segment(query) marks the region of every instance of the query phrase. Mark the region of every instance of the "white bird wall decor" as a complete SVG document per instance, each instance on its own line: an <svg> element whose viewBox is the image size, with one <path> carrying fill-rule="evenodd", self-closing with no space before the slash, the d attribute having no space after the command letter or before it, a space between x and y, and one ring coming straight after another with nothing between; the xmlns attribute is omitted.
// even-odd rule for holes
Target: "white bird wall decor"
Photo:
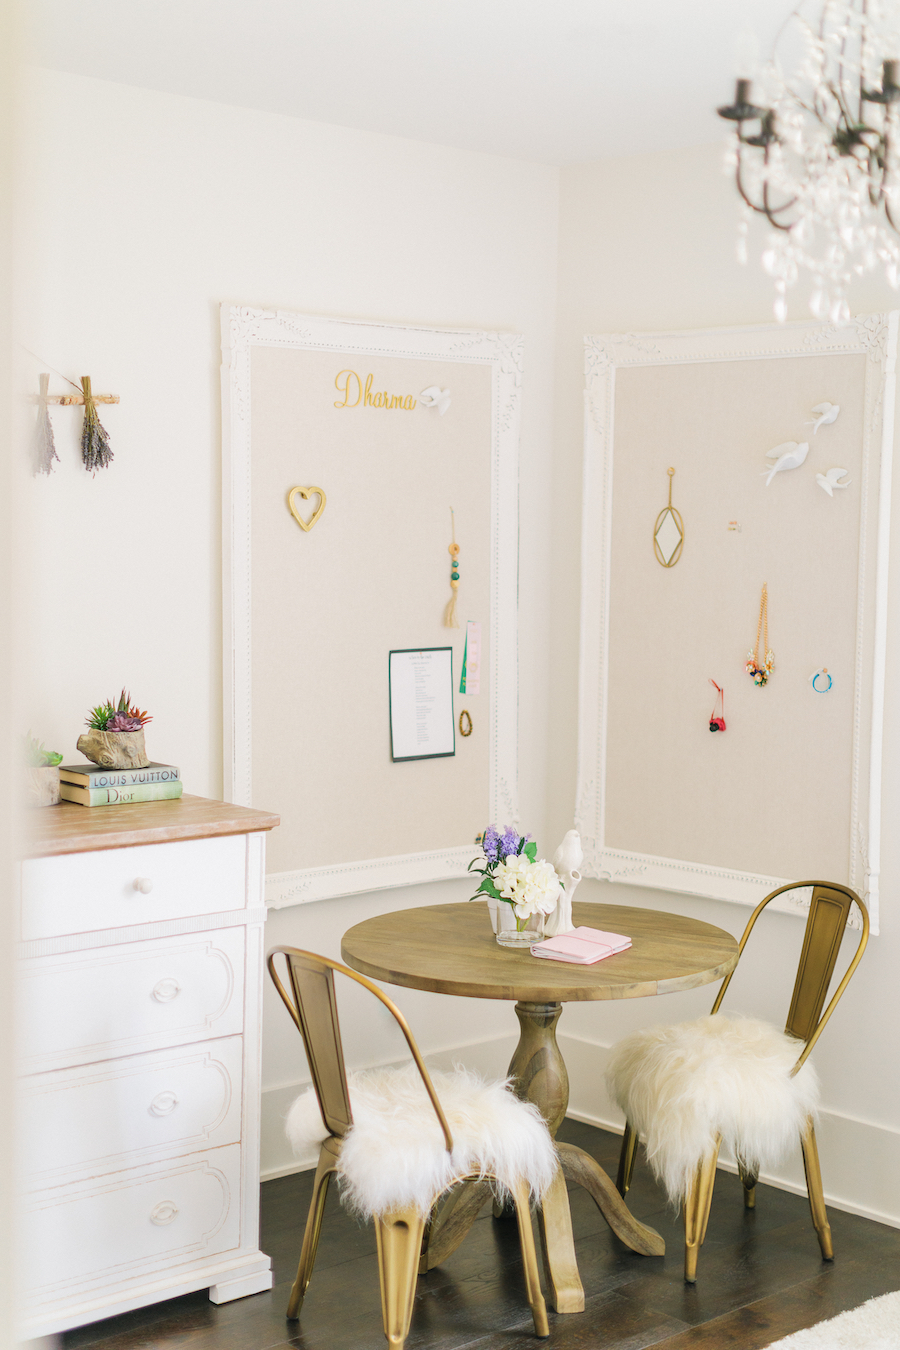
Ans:
<svg viewBox="0 0 900 1350"><path fill-rule="evenodd" d="M436 407L440 416L444 415L450 405L451 399L449 389L441 389L436 385L429 387L420 393L419 399L425 407Z"/></svg>
<svg viewBox="0 0 900 1350"><path fill-rule="evenodd" d="M766 454L766 458L776 460L769 470L762 472L767 474L766 487L770 485L776 474L800 467L806 459L809 449L809 442L798 443L792 441L780 444Z"/></svg>
<svg viewBox="0 0 900 1350"><path fill-rule="evenodd" d="M816 483L832 498L834 488L843 489L849 487L849 482L844 483L837 481L849 472L846 468L832 467L826 474L816 473Z"/></svg>
<svg viewBox="0 0 900 1350"><path fill-rule="evenodd" d="M820 426L825 426L833 424L836 420L840 411L840 406L832 404L829 402L823 402L813 407L812 412L819 415L814 422L807 423L804 425L813 425L813 435L816 434Z"/></svg>

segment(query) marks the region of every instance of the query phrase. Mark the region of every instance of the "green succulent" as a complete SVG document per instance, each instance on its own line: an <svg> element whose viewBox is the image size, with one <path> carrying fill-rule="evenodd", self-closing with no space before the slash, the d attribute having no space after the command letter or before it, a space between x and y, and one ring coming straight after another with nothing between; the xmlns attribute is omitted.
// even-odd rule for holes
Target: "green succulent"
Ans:
<svg viewBox="0 0 900 1350"><path fill-rule="evenodd" d="M62 753L47 751L42 743L29 733L24 739L24 750L26 763L31 767L55 767L62 762L63 757Z"/></svg>
<svg viewBox="0 0 900 1350"><path fill-rule="evenodd" d="M139 731L152 719L150 714L130 704L130 694L123 689L117 704L110 700L91 709L85 723L89 728L101 731Z"/></svg>

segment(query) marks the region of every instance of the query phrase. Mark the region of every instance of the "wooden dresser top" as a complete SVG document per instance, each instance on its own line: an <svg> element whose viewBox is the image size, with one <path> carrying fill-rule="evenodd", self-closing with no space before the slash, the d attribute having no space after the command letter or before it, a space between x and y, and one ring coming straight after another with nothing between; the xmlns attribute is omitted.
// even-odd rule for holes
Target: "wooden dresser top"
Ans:
<svg viewBox="0 0 900 1350"><path fill-rule="evenodd" d="M280 824L280 817L272 813L185 794L180 799L89 808L71 802L30 810L26 817L21 857L31 858L270 830Z"/></svg>

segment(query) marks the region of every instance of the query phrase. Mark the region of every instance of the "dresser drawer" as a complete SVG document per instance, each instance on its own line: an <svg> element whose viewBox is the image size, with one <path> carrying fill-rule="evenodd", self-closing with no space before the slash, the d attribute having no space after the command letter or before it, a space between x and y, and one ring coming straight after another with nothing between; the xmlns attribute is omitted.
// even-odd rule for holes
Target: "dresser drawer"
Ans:
<svg viewBox="0 0 900 1350"><path fill-rule="evenodd" d="M114 1173L73 1186L40 1192L30 1198L21 1216L21 1269L27 1272L24 1311L35 1309L50 1314L56 1306L68 1303L74 1290L83 1301L97 1287L112 1296L137 1279L158 1279L173 1267L231 1251L240 1247L240 1145L233 1145L139 1172Z"/></svg>
<svg viewBox="0 0 900 1350"><path fill-rule="evenodd" d="M19 1104L21 1154L19 1170L29 1190L70 1182L85 1176L156 1162L177 1152L183 1154L238 1142L241 1134L241 1104L242 1040L238 1036L31 1076L21 1081Z"/></svg>
<svg viewBox="0 0 900 1350"><path fill-rule="evenodd" d="M102 1060L241 1032L243 1015L245 929L237 926L203 934L115 945L93 950L27 960L20 962L20 1049L23 1071L30 1073Z"/></svg>
<svg viewBox="0 0 900 1350"><path fill-rule="evenodd" d="M27 940L92 931L239 909L247 905L247 836L237 835L63 855L28 860L22 864L22 939Z"/></svg>

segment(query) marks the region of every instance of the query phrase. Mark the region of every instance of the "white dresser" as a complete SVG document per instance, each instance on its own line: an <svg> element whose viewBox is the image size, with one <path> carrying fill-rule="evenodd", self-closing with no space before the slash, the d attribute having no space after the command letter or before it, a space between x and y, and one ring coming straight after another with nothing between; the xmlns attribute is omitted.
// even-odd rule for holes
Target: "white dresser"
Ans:
<svg viewBox="0 0 900 1350"><path fill-rule="evenodd" d="M21 941L19 950L20 1166L24 1195L20 1220L21 1332L23 1338L43 1336L204 1287L217 1304L272 1287L271 1262L259 1249L259 1088L263 954L265 832L278 824L278 816L186 795L178 801L89 809L68 802L36 812L28 857L21 865Z"/></svg>

